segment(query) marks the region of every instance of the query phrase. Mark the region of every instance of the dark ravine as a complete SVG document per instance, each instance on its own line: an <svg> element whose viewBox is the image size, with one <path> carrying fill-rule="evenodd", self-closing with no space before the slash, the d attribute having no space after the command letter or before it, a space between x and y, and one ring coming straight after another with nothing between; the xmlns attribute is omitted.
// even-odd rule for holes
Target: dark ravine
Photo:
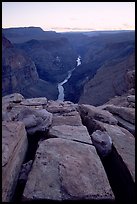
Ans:
<svg viewBox="0 0 137 204"><path fill-rule="evenodd" d="M63 86L66 82L67 84L67 82L73 73L73 72L76 68L77 67L81 64L81 58L79 55L76 61L77 63L76 67L69 71L68 70L68 75L63 81L58 84L58 92L59 90L58 100L64 101L65 96L64 91L64 87Z"/></svg>

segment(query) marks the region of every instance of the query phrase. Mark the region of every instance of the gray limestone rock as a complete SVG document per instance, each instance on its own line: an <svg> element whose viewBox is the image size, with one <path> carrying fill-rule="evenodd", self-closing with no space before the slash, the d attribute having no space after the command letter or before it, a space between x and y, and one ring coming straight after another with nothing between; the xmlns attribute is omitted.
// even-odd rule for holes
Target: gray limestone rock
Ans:
<svg viewBox="0 0 137 204"><path fill-rule="evenodd" d="M26 99L21 102L21 105L29 106L33 106L46 105L47 103L47 98L45 97L40 97L38 98L34 98Z"/></svg>
<svg viewBox="0 0 137 204"><path fill-rule="evenodd" d="M52 113L56 113L60 114L72 112L77 110L77 104L73 104L72 102L67 101L63 102L59 101L48 101L46 108L46 110Z"/></svg>
<svg viewBox="0 0 137 204"><path fill-rule="evenodd" d="M107 199L114 202L114 196L110 186L105 172L101 162L97 154L94 146L59 138L53 138L41 142L37 151L36 154L35 160L33 164L31 172L29 174L28 178L23 194L22 201L31 201L39 199L43 199L58 200L60 201L65 200L77 200L81 199L86 200L102 200Z"/></svg>
<svg viewBox="0 0 137 204"><path fill-rule="evenodd" d="M49 131L49 137L53 137L62 138L66 139L71 140L77 141L85 143L92 144L92 142L89 134L86 127L84 126L73 126L65 125L61 125L59 126L53 126Z"/></svg>
<svg viewBox="0 0 137 204"><path fill-rule="evenodd" d="M81 117L80 116L78 112L76 111L72 111L72 112L60 114L53 114L53 119L52 126L63 125L79 126L82 125Z"/></svg>
<svg viewBox="0 0 137 204"><path fill-rule="evenodd" d="M92 141L94 145L98 151L100 155L100 156L104 157L108 155L111 152L112 148L112 140L108 133L105 131L96 130L91 136Z"/></svg>
<svg viewBox="0 0 137 204"><path fill-rule="evenodd" d="M113 105L109 105L104 108L113 114L115 114L127 121L133 124L135 124L135 108L121 107L120 107Z"/></svg>
<svg viewBox="0 0 137 204"><path fill-rule="evenodd" d="M38 131L42 131L43 132L48 130L50 125L52 124L52 113L50 113L44 109L38 110L37 109L35 110L27 108L24 108L23 111L22 109L18 115L17 114L16 121L22 121L25 125L27 132L27 133L31 135Z"/></svg>
<svg viewBox="0 0 137 204"><path fill-rule="evenodd" d="M103 123L105 124L102 124L107 132L111 138L114 146L116 149L118 153L129 170L130 173L134 182L135 182L135 139L133 135L127 130L121 127L116 126L107 124Z"/></svg>
<svg viewBox="0 0 137 204"><path fill-rule="evenodd" d="M26 133L24 124L21 122L9 122L3 121L2 126L2 201L5 202L10 202L14 193L18 178L20 169L23 161L25 157L28 145L27 135Z"/></svg>
<svg viewBox="0 0 137 204"><path fill-rule="evenodd" d="M81 117L87 116L91 119L99 120L100 121L110 124L115 124L113 125L117 124L118 121L115 118L109 111L102 110L102 109L91 105L87 105L81 104L83 105L79 105L80 113L83 116Z"/></svg>

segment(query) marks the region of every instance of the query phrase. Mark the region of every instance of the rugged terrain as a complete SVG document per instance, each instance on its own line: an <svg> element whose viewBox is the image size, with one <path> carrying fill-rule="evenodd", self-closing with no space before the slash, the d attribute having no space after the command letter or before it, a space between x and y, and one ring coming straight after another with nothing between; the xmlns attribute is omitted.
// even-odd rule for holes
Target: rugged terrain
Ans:
<svg viewBox="0 0 137 204"><path fill-rule="evenodd" d="M39 78L45 81L45 85L43 87L41 82L33 87L31 86L30 97L36 97L35 92L38 96L43 96L53 100L57 99L58 94L57 85L67 77L68 71L74 69L76 66L76 59L80 54L82 64L75 69L68 81L64 85L65 99L77 103L89 103L93 105L100 105L108 101L108 100L116 95L121 95L127 91L126 77L128 70L134 70L134 62L135 32L133 31L102 32L80 33L59 33L47 31L43 31L41 28L33 27L27 28L19 28L3 29L3 33L9 38L14 45L14 48L19 49L20 52L24 52L27 56L35 65ZM28 88L24 96L29 97ZM47 83L48 89L44 87ZM103 88L103 92L99 91ZM41 90L39 95L38 94L39 90ZM3 57L5 54L3 51Z"/></svg>
<svg viewBox="0 0 137 204"><path fill-rule="evenodd" d="M115 95L121 94L125 90L126 82L122 82L125 80L123 76L126 75L125 70L131 70L135 69L134 66L135 61L134 56L134 49L135 45L134 32L124 32L101 34L97 36L90 37L84 41L81 41L84 43L79 44L79 53L81 53L82 64L78 68L74 70L73 74L66 84L64 85L65 91L65 99L74 102L78 102L79 100L85 103L89 103L95 105L101 105ZM99 98L94 101L89 97L94 98L102 85L104 91L102 94L103 96ZM108 78L111 73L114 81L115 85L114 85L117 90L120 88L121 92L117 93L114 89L110 91L109 88L112 89L112 82ZM89 85L93 78L92 86ZM85 93L87 90L87 96ZM96 74L98 76L96 79ZM108 84L106 85L104 81ZM78 49L78 47L75 48ZM100 87L99 85L100 82ZM92 92L92 97L91 95Z"/></svg>
<svg viewBox="0 0 137 204"><path fill-rule="evenodd" d="M126 103L122 103L116 106L112 103L97 107L90 105L83 104L79 105L68 101L63 102L47 100L46 97L26 99L21 95L16 93L2 97L2 190L2 201L12 201L16 202L25 201L43 201L88 200L94 202L103 203L134 203L135 193L135 140L134 136L135 126L135 101L134 95L129 94L125 99Z"/></svg>
<svg viewBox="0 0 137 204"><path fill-rule="evenodd" d="M103 104L115 96L120 96L127 92L130 88L135 88L135 86L134 82L131 84L133 76L131 76L135 74L135 54L133 53L123 58L121 58L120 62L110 62L105 64L99 68L96 74L93 79L89 80L84 86L83 92L80 97L79 102L80 103L85 103L94 105L98 106Z"/></svg>
<svg viewBox="0 0 137 204"><path fill-rule="evenodd" d="M90 36L90 34L62 34L51 33L47 34L38 28L4 30L7 36L2 38L2 147L2 202L41 201L90 201L93 203L135 203L135 75L134 32L113 33ZM65 96L66 100L64 102L57 100L57 84L67 76L67 72L76 65L76 59L77 55L81 55L82 63L74 71L68 82L65 85ZM9 34L11 42L6 38Z"/></svg>
<svg viewBox="0 0 137 204"><path fill-rule="evenodd" d="M47 98L51 98L56 99L58 93L57 91L57 87L52 83L43 80L39 78L35 64L32 60L25 52L20 49L16 48L15 47L8 39L3 36L2 37L2 95L10 94L15 92L19 92L23 94L26 97L46 96Z"/></svg>

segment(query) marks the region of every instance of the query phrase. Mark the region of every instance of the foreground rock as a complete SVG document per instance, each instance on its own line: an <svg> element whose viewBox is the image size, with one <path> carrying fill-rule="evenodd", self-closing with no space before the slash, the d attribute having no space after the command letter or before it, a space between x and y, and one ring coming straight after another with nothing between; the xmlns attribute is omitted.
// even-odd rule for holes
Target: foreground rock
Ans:
<svg viewBox="0 0 137 204"><path fill-rule="evenodd" d="M135 136L135 125L134 125L131 123L127 121L116 115L115 116L115 117L118 121L118 125L126 129L132 134Z"/></svg>
<svg viewBox="0 0 137 204"><path fill-rule="evenodd" d="M81 126L82 124L81 118L78 112L76 111L71 111L71 112L59 114L53 114L53 117L52 126L63 125L77 126Z"/></svg>
<svg viewBox="0 0 137 204"><path fill-rule="evenodd" d="M25 108L20 111L20 112L17 116L15 120L18 121L22 121L25 125L25 127L27 131L27 133L31 135L39 131L44 132L46 132L51 124L52 122L52 114L45 110L46 109L38 110L34 110L27 108Z"/></svg>
<svg viewBox="0 0 137 204"><path fill-rule="evenodd" d="M96 121L97 125L98 123L97 128L99 129L107 132L107 133L111 138L114 146L117 152L122 159L122 160L126 166L130 173L134 182L135 182L135 139L133 135L130 132L123 128L118 126L106 124L99 121Z"/></svg>
<svg viewBox="0 0 137 204"><path fill-rule="evenodd" d="M77 110L77 104L71 103L73 102L65 101L66 102L58 101L48 101L46 108L46 110L52 113L56 114L56 113L60 114L72 112Z"/></svg>
<svg viewBox="0 0 137 204"><path fill-rule="evenodd" d="M135 124L135 110L134 108L120 107L112 105L109 105L105 107L105 109L112 113L117 115L127 121L133 124Z"/></svg>
<svg viewBox="0 0 137 204"><path fill-rule="evenodd" d="M77 141L85 143L92 144L92 142L86 127L84 126L74 126L64 125L60 125L58 126L53 126L49 131L49 137L53 137L62 138L70 140Z"/></svg>
<svg viewBox="0 0 137 204"><path fill-rule="evenodd" d="M134 182L135 182L135 139L133 135L125 129L121 127L114 126L112 125L104 124L104 126L106 130L112 139L114 147L115 147L118 153L127 167L131 175Z"/></svg>
<svg viewBox="0 0 137 204"><path fill-rule="evenodd" d="M95 107L91 105L82 105L84 104L80 105L79 106L80 113L82 117L86 117L85 116L92 120L93 119L97 120L110 124L115 124L113 125L117 124L118 121L117 121L109 111L102 110L99 108Z"/></svg>
<svg viewBox="0 0 137 204"><path fill-rule="evenodd" d="M95 200L115 200L105 172L101 162L97 154L95 149L92 145L82 144L81 143L59 138L53 138L41 142L37 151L35 160L31 171L28 178L23 195L23 201L47 199L56 200L77 200L81 199L86 200L86 199Z"/></svg>
<svg viewBox="0 0 137 204"><path fill-rule="evenodd" d="M104 131L96 130L91 136L92 140L94 145L98 151L100 155L100 156L104 157L108 155L109 155L109 154L112 150L112 142L111 138L106 131L102 132Z"/></svg>
<svg viewBox="0 0 137 204"><path fill-rule="evenodd" d="M17 182L18 177L20 169L26 153L28 145L27 137L24 125L22 122L5 122L5 120L2 124L2 201L5 202L10 202L14 193Z"/></svg>
<svg viewBox="0 0 137 204"><path fill-rule="evenodd" d="M35 106L46 105L47 103L47 98L45 97L38 97L40 98L36 98L26 99L21 102L21 105L30 106Z"/></svg>

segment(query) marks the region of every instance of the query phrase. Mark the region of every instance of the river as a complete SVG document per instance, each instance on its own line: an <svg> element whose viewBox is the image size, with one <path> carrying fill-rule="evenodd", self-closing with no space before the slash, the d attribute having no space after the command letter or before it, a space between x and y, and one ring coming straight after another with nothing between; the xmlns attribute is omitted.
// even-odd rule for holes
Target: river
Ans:
<svg viewBox="0 0 137 204"><path fill-rule="evenodd" d="M68 80L71 76L73 71L75 70L75 68L81 64L81 56L78 56L77 61L76 59L77 64L76 67L69 71L68 70L68 75L63 81L58 84L58 89L59 93L58 98L57 100L64 101L64 87L63 86Z"/></svg>

